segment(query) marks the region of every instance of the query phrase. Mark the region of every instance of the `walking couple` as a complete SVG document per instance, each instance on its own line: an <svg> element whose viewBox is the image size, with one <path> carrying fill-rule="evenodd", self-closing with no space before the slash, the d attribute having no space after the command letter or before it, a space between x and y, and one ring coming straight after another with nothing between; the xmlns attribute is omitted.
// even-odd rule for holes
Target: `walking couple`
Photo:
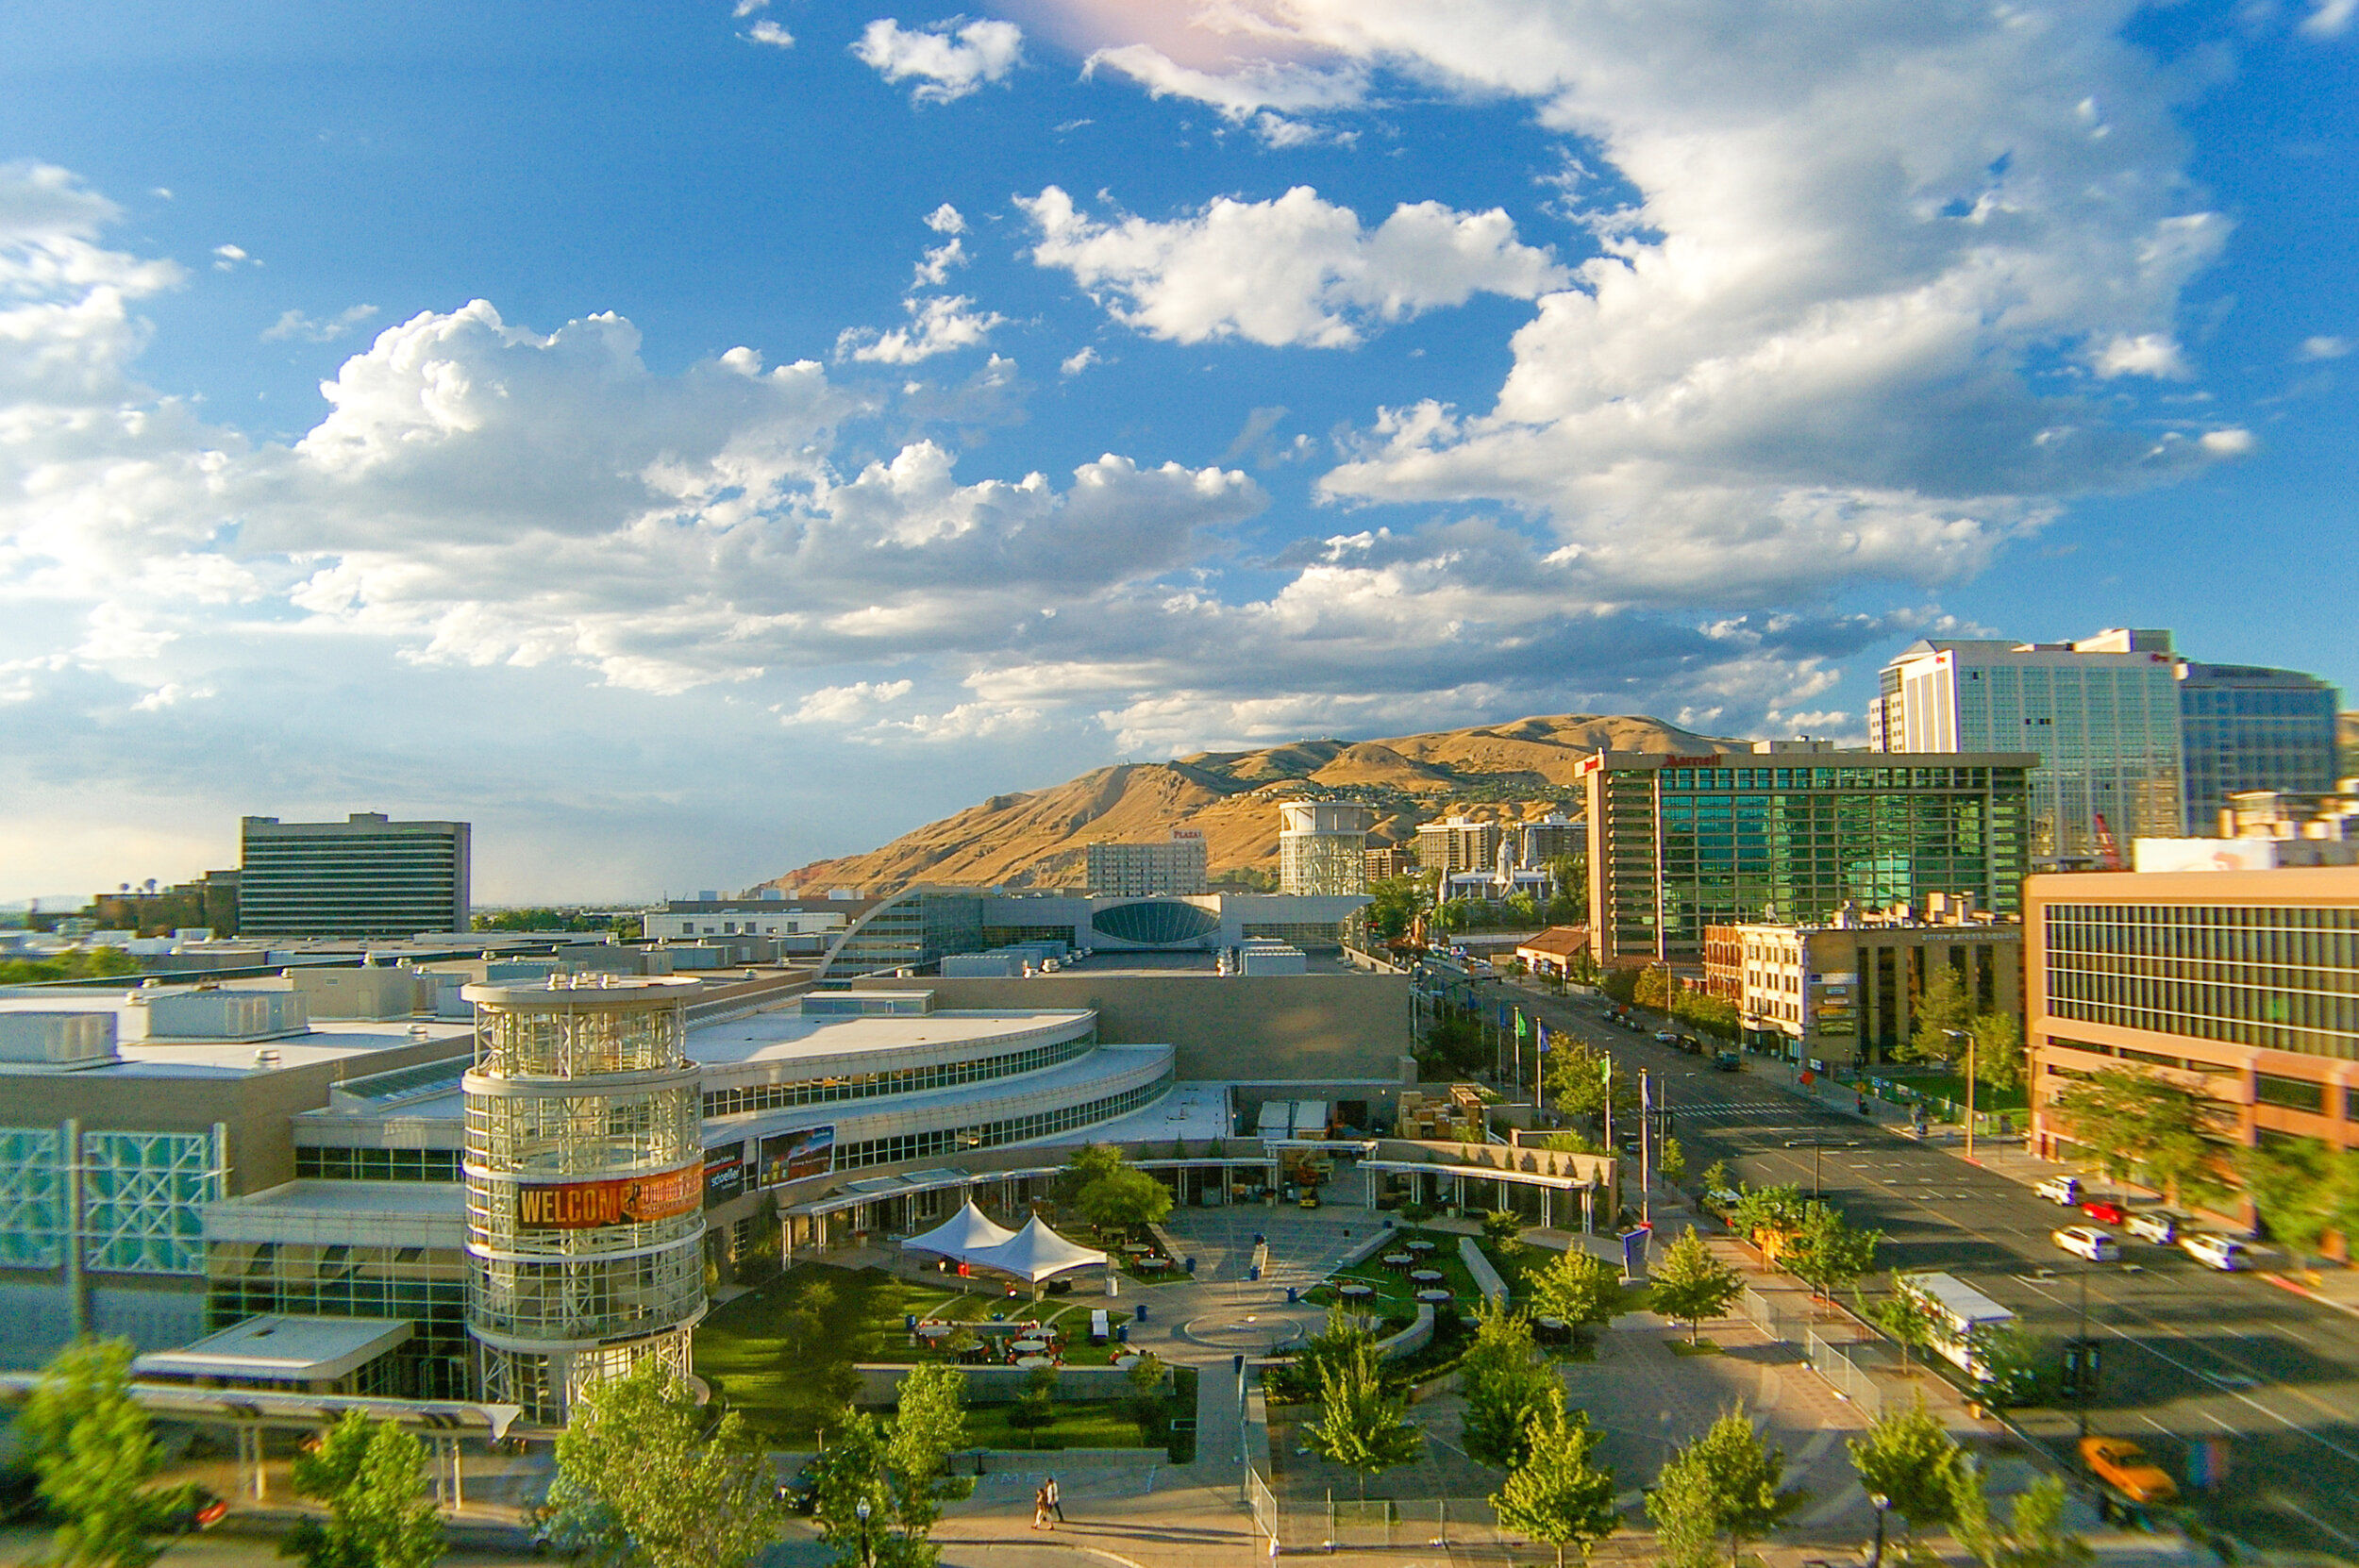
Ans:
<svg viewBox="0 0 2359 1568"><path fill-rule="evenodd" d="M1033 1528L1054 1529L1054 1523L1063 1522L1059 1485L1053 1475L1048 1475L1035 1493Z"/></svg>

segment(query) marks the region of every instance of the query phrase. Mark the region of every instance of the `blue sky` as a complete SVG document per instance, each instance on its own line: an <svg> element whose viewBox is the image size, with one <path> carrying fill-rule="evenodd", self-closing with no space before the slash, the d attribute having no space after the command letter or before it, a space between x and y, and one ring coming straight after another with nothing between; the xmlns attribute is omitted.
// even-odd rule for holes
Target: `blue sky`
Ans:
<svg viewBox="0 0 2359 1568"><path fill-rule="evenodd" d="M718 2L667 6L87 5L0 16L0 898L85 890L233 863L237 816L377 809L474 820L481 898L611 898L744 883L1104 762L1329 734L1371 736L1559 711L1645 711L1726 734L1854 734L1882 659L1929 631L2064 638L2119 624L2170 626L2199 658L2284 664L2359 685L2350 610L2359 192L2351 0L2231 7L1432 3L1266 0L1218 8L1036 0L988 12Z"/></svg>

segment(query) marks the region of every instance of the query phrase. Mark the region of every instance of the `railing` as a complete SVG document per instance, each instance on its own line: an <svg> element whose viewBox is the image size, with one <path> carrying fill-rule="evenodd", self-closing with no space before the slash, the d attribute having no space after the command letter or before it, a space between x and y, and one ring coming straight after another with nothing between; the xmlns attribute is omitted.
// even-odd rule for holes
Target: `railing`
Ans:
<svg viewBox="0 0 2359 1568"><path fill-rule="evenodd" d="M1882 1392L1872 1376L1847 1353L1825 1341L1814 1330L1805 1330L1804 1346L1812 1368L1861 1410L1862 1416L1872 1423L1882 1415Z"/></svg>
<svg viewBox="0 0 2359 1568"><path fill-rule="evenodd" d="M1501 1546L1520 1538L1499 1529L1492 1505L1483 1497L1447 1497L1407 1500L1339 1498L1330 1491L1318 1499L1280 1500L1258 1472L1248 1469L1245 1483L1246 1499L1269 1554L1412 1546Z"/></svg>

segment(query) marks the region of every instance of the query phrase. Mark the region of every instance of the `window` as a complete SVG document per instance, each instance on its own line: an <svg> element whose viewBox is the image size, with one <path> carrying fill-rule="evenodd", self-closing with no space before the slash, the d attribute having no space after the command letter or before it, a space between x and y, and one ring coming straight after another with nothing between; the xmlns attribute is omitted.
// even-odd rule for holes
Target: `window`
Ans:
<svg viewBox="0 0 2359 1568"><path fill-rule="evenodd" d="M2325 1109L2325 1091L2323 1085L2314 1081L2255 1073L2255 1098L2260 1103L2322 1115Z"/></svg>

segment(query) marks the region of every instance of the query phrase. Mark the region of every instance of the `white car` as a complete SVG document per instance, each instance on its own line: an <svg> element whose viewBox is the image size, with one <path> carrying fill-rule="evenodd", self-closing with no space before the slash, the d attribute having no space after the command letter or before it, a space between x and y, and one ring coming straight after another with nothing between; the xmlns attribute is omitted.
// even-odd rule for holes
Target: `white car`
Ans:
<svg viewBox="0 0 2359 1568"><path fill-rule="evenodd" d="M2178 1243L2190 1257L2211 1268L2223 1272L2234 1272L2250 1268L2252 1264L2251 1253L2243 1243L2232 1238L2213 1233L2197 1233L2185 1237Z"/></svg>
<svg viewBox="0 0 2359 1568"><path fill-rule="evenodd" d="M2060 1175L2044 1178L2035 1185L2035 1194L2066 1207L2077 1206L2080 1195L2080 1182L2076 1176Z"/></svg>
<svg viewBox="0 0 2359 1568"><path fill-rule="evenodd" d="M2119 1254L2118 1244L2113 1236L2093 1226L2071 1226L2051 1231L2051 1239L2056 1245L2094 1262L2117 1260Z"/></svg>
<svg viewBox="0 0 2359 1568"><path fill-rule="evenodd" d="M2124 1223L2131 1235L2159 1245L2170 1245L2178 1239L2178 1226L2181 1216L2164 1209L2133 1211Z"/></svg>

